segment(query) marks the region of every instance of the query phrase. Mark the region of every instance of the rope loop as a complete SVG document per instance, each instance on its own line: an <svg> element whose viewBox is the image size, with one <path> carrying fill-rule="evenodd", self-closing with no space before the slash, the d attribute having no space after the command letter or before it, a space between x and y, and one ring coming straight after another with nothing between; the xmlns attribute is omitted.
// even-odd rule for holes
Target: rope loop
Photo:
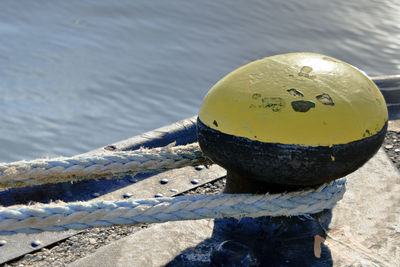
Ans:
<svg viewBox="0 0 400 267"><path fill-rule="evenodd" d="M0 208L0 235L6 235L20 233L32 233L44 231L58 231L70 229L78 229L102 226L119 225L143 223L159 223L168 221L187 220L210 218L238 217L281 216L297 216L317 213L325 209L330 209L342 198L345 191L345 178L321 186L316 189L278 194L253 195L249 194L222 194L211 196L206 195L126 200L110 201L96 201L52 204L25 206L19 206L7 208Z"/></svg>

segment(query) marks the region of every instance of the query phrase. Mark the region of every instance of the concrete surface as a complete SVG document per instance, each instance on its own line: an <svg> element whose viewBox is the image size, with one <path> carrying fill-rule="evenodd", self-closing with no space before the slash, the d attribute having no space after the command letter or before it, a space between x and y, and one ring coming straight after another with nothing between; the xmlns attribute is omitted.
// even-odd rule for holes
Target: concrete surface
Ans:
<svg viewBox="0 0 400 267"><path fill-rule="evenodd" d="M189 221L171 222L156 224L133 235L117 241L117 242L101 248L95 253L85 258L83 258L68 265L70 267L79 267L100 266L104 267L131 266L162 266L166 264L186 249L194 246L206 239L211 237L214 224L213 220L203 219L205 220Z"/></svg>

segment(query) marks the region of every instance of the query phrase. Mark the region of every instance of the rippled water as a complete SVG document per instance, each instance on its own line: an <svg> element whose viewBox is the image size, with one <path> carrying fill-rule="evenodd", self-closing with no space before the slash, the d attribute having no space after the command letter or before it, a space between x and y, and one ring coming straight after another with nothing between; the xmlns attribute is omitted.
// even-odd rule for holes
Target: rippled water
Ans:
<svg viewBox="0 0 400 267"><path fill-rule="evenodd" d="M90 150L196 114L203 98L210 87L222 77L234 69L252 60L280 53L302 51L323 53L346 61L364 70L371 75L400 74L400 5L397 0L378 1L362 0L339 0L321 1L317 0L223 1L208 0L198 1L104 1L53 1L9 0L0 2L0 161L9 161L47 156L72 155Z"/></svg>

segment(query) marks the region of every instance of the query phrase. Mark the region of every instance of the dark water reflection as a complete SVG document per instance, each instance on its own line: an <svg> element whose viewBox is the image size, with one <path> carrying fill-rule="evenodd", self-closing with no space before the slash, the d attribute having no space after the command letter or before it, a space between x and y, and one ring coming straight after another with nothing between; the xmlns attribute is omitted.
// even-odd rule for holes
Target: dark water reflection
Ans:
<svg viewBox="0 0 400 267"><path fill-rule="evenodd" d="M255 59L279 53L302 51L323 53L346 61L361 68L371 75L396 74L400 72L400 6L396 0L378 1L361 0L355 1L340 0L322 1L315 0L281 1L277 0L263 1L183 1L15 1L10 0L0 2L0 161L9 161L59 155L71 155L87 151L196 114L206 92L218 79L239 66Z"/></svg>

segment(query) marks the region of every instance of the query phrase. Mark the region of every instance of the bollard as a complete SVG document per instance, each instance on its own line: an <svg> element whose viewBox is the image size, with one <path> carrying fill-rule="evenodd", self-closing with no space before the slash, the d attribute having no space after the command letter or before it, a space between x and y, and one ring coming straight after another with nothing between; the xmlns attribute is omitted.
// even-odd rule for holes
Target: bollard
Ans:
<svg viewBox="0 0 400 267"><path fill-rule="evenodd" d="M387 127L388 114L384 98L374 83L360 70L344 62L327 56L310 53L293 53L269 57L252 62L232 72L222 79L207 93L199 112L197 127L198 140L202 150L207 156L227 170L227 178L225 193L276 193L294 191L317 186L342 177L358 169L376 153L383 142ZM322 243L329 225L331 213L329 209L316 214L290 217L265 217L236 219L232 218L216 220L214 231L225 239L212 251L211 260L215 266L291 266L328 265L331 261L329 250Z"/></svg>

